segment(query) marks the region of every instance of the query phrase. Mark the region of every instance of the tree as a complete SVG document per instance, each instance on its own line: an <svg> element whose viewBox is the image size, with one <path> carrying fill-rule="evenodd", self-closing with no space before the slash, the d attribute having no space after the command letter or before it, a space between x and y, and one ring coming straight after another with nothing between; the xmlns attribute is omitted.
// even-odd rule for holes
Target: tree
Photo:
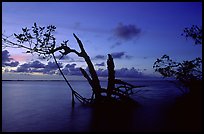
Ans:
<svg viewBox="0 0 204 134"><path fill-rule="evenodd" d="M155 72L159 72L162 76L167 77L173 77L177 79L182 85L191 90L192 89L193 89L194 84L198 83L197 82L202 80L202 73L201 69L202 65L202 59L199 57L189 61L177 62L173 61L168 55L164 55L159 59L157 59L153 66L154 69L155 67ZM202 28L200 28L197 26L194 25L190 28L185 28L182 35L186 37L186 38L190 38L194 40L196 45L198 44L202 45ZM182 91L184 92L183 89Z"/></svg>
<svg viewBox="0 0 204 134"><path fill-rule="evenodd" d="M199 28L199 27L195 25L191 25L193 26L189 28L188 27L184 29L182 34L180 35L187 37L185 38L189 38L189 37L194 40L196 45L200 45L198 44L202 45L202 27Z"/></svg>
<svg viewBox="0 0 204 134"><path fill-rule="evenodd" d="M79 38L74 34L73 34L79 46L80 50L80 52L76 51L75 49L71 49L68 45L68 40L64 41L58 46L56 43L56 38L54 37L54 33L56 29L56 27L52 25L50 25L45 28L46 27L41 27L34 23L33 27L30 29L26 28L22 28L22 33L18 34L14 33L14 37L16 38L17 42L17 43L14 42L10 40L4 34L2 38L3 46L6 47L10 47L23 48L27 50L26 53L30 53L32 54L37 52L38 56L43 56L43 58L48 59L48 60L53 57L56 64L61 74L70 88L72 92L72 103L74 106L74 97L76 97L80 102L88 104L93 103L101 103L110 101L115 102L121 102L121 101L130 99L129 97L130 93L129 91L137 87L128 83L115 79L115 75L113 58L109 53L108 56L108 62L107 60L109 74L108 79L108 85L107 89L103 89L100 84L99 79L95 70L93 64L90 59L84 48L83 44ZM89 71L90 77L88 74L84 69L80 68L80 70L83 75L87 80L92 88L93 94L91 98L92 99L88 99L83 97L78 93L74 90L64 75L56 59L55 55L56 51L61 53L61 59L62 57L71 53L75 53L78 56L83 58L87 64ZM119 84L123 86L115 87L115 84ZM103 93L107 94L104 96L101 94ZM122 90L122 89L122 88L126 90Z"/></svg>
<svg viewBox="0 0 204 134"><path fill-rule="evenodd" d="M153 67L157 73L158 71L162 76L167 77L172 77L177 79L179 83L179 89L184 93L180 96L176 97L174 105L171 106L168 113L167 114L167 119L168 125L172 125L175 130L178 131L201 131L202 129L202 105L203 107L202 100L203 99L202 92L202 58L198 57L192 60L188 60L180 62L176 62L171 59L168 55L163 55L162 57L156 60L153 66ZM185 28L182 35L195 41L195 45L202 45L202 29L197 26L194 25L190 28Z"/></svg>

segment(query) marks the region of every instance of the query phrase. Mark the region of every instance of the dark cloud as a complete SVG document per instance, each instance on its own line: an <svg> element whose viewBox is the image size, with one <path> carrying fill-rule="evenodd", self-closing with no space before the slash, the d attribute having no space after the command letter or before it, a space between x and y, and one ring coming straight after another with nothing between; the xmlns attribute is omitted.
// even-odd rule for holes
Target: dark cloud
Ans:
<svg viewBox="0 0 204 134"><path fill-rule="evenodd" d="M82 75L80 70L79 67L76 67L76 64L67 64L62 70L62 72L66 75Z"/></svg>
<svg viewBox="0 0 204 134"><path fill-rule="evenodd" d="M141 29L134 25L128 24L130 25L124 25L121 23L112 31L114 32L114 36L120 39L126 40L130 40L134 38L139 36L141 32Z"/></svg>
<svg viewBox="0 0 204 134"><path fill-rule="evenodd" d="M133 57L129 55L124 54L126 53L124 52L115 52L111 53L111 54L114 59L122 59L123 58L130 59ZM97 55L92 59L95 60L101 60L99 59L104 60L106 59L106 56L104 55Z"/></svg>
<svg viewBox="0 0 204 134"><path fill-rule="evenodd" d="M15 72L25 72L29 73L36 72L38 70L39 72L39 68L43 68L46 66L44 64L38 61L32 61L34 62L25 63L20 65Z"/></svg>
<svg viewBox="0 0 204 134"><path fill-rule="evenodd" d="M97 66L105 66L105 63L103 61L102 63L94 64Z"/></svg>
<svg viewBox="0 0 204 134"><path fill-rule="evenodd" d="M43 61L43 60L47 60L44 58L45 57L39 56L36 58Z"/></svg>
<svg viewBox="0 0 204 134"><path fill-rule="evenodd" d="M48 62L48 63L45 67L45 68L54 69L58 69L58 68L55 62L50 62L52 61ZM64 67L63 66L62 63L60 63L58 62L60 68Z"/></svg>
<svg viewBox="0 0 204 134"><path fill-rule="evenodd" d="M16 72L25 72L26 73L31 72L31 69L27 67L27 64L23 64L21 65L15 70L13 71Z"/></svg>
<svg viewBox="0 0 204 134"><path fill-rule="evenodd" d="M7 50L3 50L5 51L2 51L2 67L8 66L13 67L14 67L18 66L19 62L18 61L14 61L13 58L10 58L10 55L8 51Z"/></svg>
<svg viewBox="0 0 204 134"><path fill-rule="evenodd" d="M130 59L134 56L126 55L125 55L126 60L127 59Z"/></svg>
<svg viewBox="0 0 204 134"><path fill-rule="evenodd" d="M37 61L33 61L32 63L28 64L29 67L34 68L44 68L46 66L44 64L39 61L35 60Z"/></svg>
<svg viewBox="0 0 204 134"><path fill-rule="evenodd" d="M19 65L19 62L17 61L13 61L15 62L5 63L4 62L4 66L6 66L15 67Z"/></svg>
<svg viewBox="0 0 204 134"><path fill-rule="evenodd" d="M47 65L42 63L39 61L32 61L34 62L25 63L19 66L14 72L19 72L32 73L36 72L46 74L55 74L58 70L58 68L56 64L54 63L56 62L48 62L48 64ZM62 64L63 63L58 63L61 69L63 67Z"/></svg>
<svg viewBox="0 0 204 134"><path fill-rule="evenodd" d="M97 55L92 59L96 60L100 60L98 59L105 60L106 58L106 56L104 55Z"/></svg>
<svg viewBox="0 0 204 134"><path fill-rule="evenodd" d="M123 59L121 58L131 59L133 57L129 55L124 54L126 53L124 52L113 52L115 53L111 53L112 57L115 59Z"/></svg>
<svg viewBox="0 0 204 134"><path fill-rule="evenodd" d="M116 59L121 59L125 54L125 52L113 52L115 53L111 53L112 57Z"/></svg>
<svg viewBox="0 0 204 134"><path fill-rule="evenodd" d="M108 70L106 69L100 69L96 70L97 75L101 77L107 77L108 75Z"/></svg>
<svg viewBox="0 0 204 134"><path fill-rule="evenodd" d="M38 61L32 61L34 62L25 63L21 65L15 70L11 70L11 72L16 72L31 73L35 73L52 74L59 74L59 71L55 62L48 62L48 64L44 64ZM115 76L117 77L121 77L138 78L144 78L144 75L138 70L133 67L130 69L127 68L115 69ZM80 67L76 67L76 64L67 64L64 68L63 68L62 64L63 63L59 63L60 68L62 68L62 73L63 71L64 75L73 75L82 76L82 74L79 68ZM95 72L101 77L107 77L108 75L108 70L106 69L99 69ZM103 62L99 64L96 65L101 66L105 66L105 63ZM86 68L87 73L89 74L88 70L90 69ZM10 71L8 70L7 70L8 72ZM145 68L144 71L146 70Z"/></svg>
<svg viewBox="0 0 204 134"><path fill-rule="evenodd" d="M48 62L48 64L44 66L46 67L43 69L42 70L43 73L46 74L54 74L58 72L58 68L55 62ZM60 68L64 67L63 66L62 63L60 63L58 62Z"/></svg>
<svg viewBox="0 0 204 134"><path fill-rule="evenodd" d="M145 76L141 73L143 72L139 72L139 70L138 70L133 67L130 69L126 68L116 69L115 72L115 76L118 77L124 77L135 78L139 78L137 77L141 78ZM97 72L98 76L107 77L108 75L108 70L106 69L99 69L95 72Z"/></svg>
<svg viewBox="0 0 204 134"><path fill-rule="evenodd" d="M116 76L121 77L136 77L134 78L139 77L143 77L143 74L133 67L131 69L123 68L115 70L116 74Z"/></svg>
<svg viewBox="0 0 204 134"><path fill-rule="evenodd" d="M8 51L7 50L3 50L5 51L2 51L2 61L3 63L8 62L9 62L14 59L10 58L10 55Z"/></svg>
<svg viewBox="0 0 204 134"><path fill-rule="evenodd" d="M46 74L59 74L59 71L57 66L55 62L51 62L51 61L46 64L41 63L41 62L36 60L36 61L31 62L22 64L15 70L10 70L13 72L31 73L37 73L35 72ZM62 63L58 63L61 69L62 67L63 69L62 70L65 75L81 75L80 69L77 66L76 68L76 64L67 64L64 68L63 67Z"/></svg>
<svg viewBox="0 0 204 134"><path fill-rule="evenodd" d="M40 61L37 60L32 62L22 64L15 70L10 70L13 72L17 72L32 73L36 72L46 74L59 74L58 68L55 62L51 62L51 61L46 64L40 62ZM135 77L133 78L143 77L143 74L133 67L134 68L129 69L127 68L115 69L116 77ZM64 68L63 67L62 63L58 63L60 67L65 75L75 75L82 76L81 72L79 68L80 67L76 67L76 64L67 64ZM98 69L96 71L98 75L99 76L104 77L108 76L108 70L106 69ZM119 59L126 56L125 53L126 52L115 52L117 53L112 53L112 56ZM11 62L6 64L11 64L8 66L15 66L19 63L17 62ZM101 62L103 63L94 64L97 66L105 66L105 62ZM7 56L7 62L8 60L10 61L8 57L9 54L5 51ZM88 70L88 68L86 68L87 73L89 73ZM99 57L103 57L102 55ZM7 71L9 71L8 69Z"/></svg>

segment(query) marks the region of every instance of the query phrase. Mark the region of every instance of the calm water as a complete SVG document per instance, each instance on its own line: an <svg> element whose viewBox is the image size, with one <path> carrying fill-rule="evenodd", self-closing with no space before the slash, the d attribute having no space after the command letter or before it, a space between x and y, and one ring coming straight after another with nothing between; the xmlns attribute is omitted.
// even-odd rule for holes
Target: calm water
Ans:
<svg viewBox="0 0 204 134"><path fill-rule="evenodd" d="M94 123L96 124L101 121L95 119L92 108L81 105L77 100L77 102L74 109L72 109L71 104L71 93L69 89L64 81L2 81L2 132L21 132L25 131L40 132L48 132L55 131L53 132L68 131L90 131ZM134 99L138 101L142 106L135 110L131 116L132 122L132 131L156 131L161 129L163 122L162 122L165 117L165 110L173 101L174 103L174 98L180 94L179 90L175 86L172 82L168 81L130 81L130 83L137 85L146 85L147 87L140 88L133 90L136 92L141 89L141 91L131 96ZM85 81L70 81L71 85L81 94L86 97L91 97L91 92L89 84ZM102 87L106 87L107 82L101 82Z"/></svg>

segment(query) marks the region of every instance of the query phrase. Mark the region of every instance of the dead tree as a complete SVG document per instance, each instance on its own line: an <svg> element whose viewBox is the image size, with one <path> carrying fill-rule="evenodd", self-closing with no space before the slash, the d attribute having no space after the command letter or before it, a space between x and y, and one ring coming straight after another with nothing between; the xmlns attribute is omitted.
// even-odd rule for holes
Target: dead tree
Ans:
<svg viewBox="0 0 204 134"><path fill-rule="evenodd" d="M108 56L107 64L108 68L108 82L107 89L105 89L101 88L100 82L97 74L95 70L92 62L90 58L86 52L82 43L80 39L74 34L73 34L79 46L80 50L80 52L76 51L75 49L71 49L68 45L68 41L66 41L62 42L60 46L57 47L56 43L55 38L53 35L54 30L55 32L56 27L51 25L47 27L46 31L44 31L45 27L39 27L35 22L32 28L33 34L30 32L30 29L24 28L22 29L24 33L20 34L13 34L16 38L18 43L11 41L5 36L2 37L3 46L6 47L12 47L23 48L28 50L27 53L32 53L30 54L36 53L40 56L44 55L42 56L49 59L49 58L53 57L56 64L61 74L70 88L72 92L72 105L74 105L74 97L76 97L80 102L84 104L101 103L112 101L116 102L123 101L124 97L127 101L127 98L129 98L129 95L133 93L131 89L141 87L143 86L137 86L137 87L130 84L121 80L115 79L115 75L113 58L109 53ZM84 69L80 68L80 70L83 75L87 80L92 88L92 97L89 99L82 97L79 93L74 90L68 81L60 68L59 64L58 63L54 54L56 52L60 52L61 54L61 58L66 55L71 53L75 53L77 56L82 57L85 61L88 67L90 76L88 74ZM102 93L104 93L107 95L102 95ZM27 46L24 44L27 43ZM116 86L116 85L120 85L121 86Z"/></svg>
<svg viewBox="0 0 204 134"><path fill-rule="evenodd" d="M114 64L112 56L109 54L108 53L107 67L108 65L107 69L108 67L108 80L107 93L107 97L109 97L110 98L112 94L112 92L115 88L115 81L114 83L115 77Z"/></svg>

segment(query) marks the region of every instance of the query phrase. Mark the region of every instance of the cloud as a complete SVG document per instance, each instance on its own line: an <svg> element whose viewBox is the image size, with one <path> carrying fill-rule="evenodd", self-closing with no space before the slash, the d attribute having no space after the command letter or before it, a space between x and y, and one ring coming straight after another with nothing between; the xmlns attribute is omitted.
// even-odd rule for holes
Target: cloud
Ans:
<svg viewBox="0 0 204 134"><path fill-rule="evenodd" d="M35 73L52 74L59 74L59 71L55 63L56 62L48 62L48 64L44 64L39 61L32 61L34 62L25 63L21 65L15 70L7 70L7 72L14 72L31 73ZM129 69L127 68L115 69L115 76L117 77L121 77L138 78L142 78L146 77L143 73L138 70L140 69L136 69L133 67ZM59 63L60 68L62 68L62 73L63 71L64 75L73 75L82 76L82 74L79 67L76 67L76 64L67 64L64 68L63 68L62 64L63 63ZM108 71L107 69L103 69L99 68L96 72L100 77L107 77L108 75ZM105 66L105 63L103 62L99 64L96 65L99 66ZM87 73L89 74L88 68L86 68ZM144 71L146 70L145 68Z"/></svg>
<svg viewBox="0 0 204 134"><path fill-rule="evenodd" d="M50 62L52 61L48 62L48 63L45 67L45 68L54 69L58 69L58 68L55 62ZM62 63L58 62L60 68L64 67L63 66Z"/></svg>
<svg viewBox="0 0 204 134"><path fill-rule="evenodd" d="M100 69L96 70L97 75L101 77L107 77L108 75L108 70L106 69Z"/></svg>
<svg viewBox="0 0 204 134"><path fill-rule="evenodd" d="M112 57L116 59L121 59L125 54L125 52L113 52L115 53L111 53Z"/></svg>
<svg viewBox="0 0 204 134"><path fill-rule="evenodd" d="M96 60L100 60L98 59L105 60L106 58L106 56L104 55L97 55L92 59Z"/></svg>
<svg viewBox="0 0 204 134"><path fill-rule="evenodd" d="M115 76L118 77L122 77L137 78L141 78L145 77L142 72L139 71L139 69L136 69L133 67L129 69L127 68L115 69ZM75 64L67 64L63 70L62 68L63 73L66 75L75 75L82 76L82 74L79 68L75 66L77 65ZM107 69L103 69L99 68L100 69L96 70L97 75L101 77L107 77L108 75L108 71ZM86 70L89 75L88 69L89 68L84 69Z"/></svg>
<svg viewBox="0 0 204 134"><path fill-rule="evenodd" d="M36 60L36 61L31 62L33 63L27 64L30 66L28 67L37 68L44 68L46 66L44 64Z"/></svg>
<svg viewBox="0 0 204 134"><path fill-rule="evenodd" d="M46 67L44 66L46 65L38 61L32 61L34 62L25 63L20 65L14 72L25 72L29 73L36 72L42 72L42 68ZM41 68L40 70L38 69Z"/></svg>
<svg viewBox="0 0 204 134"><path fill-rule="evenodd" d="M59 74L58 68L55 62L51 62L51 61L46 64L40 62L40 61L37 60L32 62L21 64L16 70L12 70L9 72L16 72L31 73L35 73L52 74ZM144 75L138 70L133 67L130 69L127 68L115 69L115 73L116 77L128 77L137 78L144 77ZM58 63L60 67L65 75L73 75L82 76L81 72L79 68L80 67L76 67L76 64L66 64L65 68L64 66L64 69L62 63ZM100 69L96 70L97 74L99 75L97 76L106 77L108 76L108 70L106 69ZM112 53L114 58L119 58L125 57L125 52L120 52L116 53ZM105 66L105 62L101 62L103 63L94 64L97 66ZM15 66L19 63L15 62L11 62L8 64L13 64L9 66ZM4 55L7 55L7 61L11 60L8 57L9 54L5 51L6 54ZM88 68L86 68L88 74ZM8 69L7 71L9 71Z"/></svg>
<svg viewBox="0 0 204 134"><path fill-rule="evenodd" d="M17 61L13 61L13 58L10 57L9 51L5 50L3 51L2 52L2 67L8 66L13 67L14 67L18 66L19 62Z"/></svg>
<svg viewBox="0 0 204 134"><path fill-rule="evenodd" d="M24 63L23 65L19 65L21 66L19 67L15 70L12 71L15 72L22 72L25 73L23 72L27 73L32 71L28 68L24 66L26 66Z"/></svg>
<svg viewBox="0 0 204 134"><path fill-rule="evenodd" d="M10 58L10 55L8 51L7 50L3 50L5 51L2 51L2 62L11 62L9 61L14 59Z"/></svg>
<svg viewBox="0 0 204 134"><path fill-rule="evenodd" d="M54 63L56 62L48 62L48 64L47 65L42 63L41 62L36 60L36 61L31 62L27 63L25 63L21 65L15 70L12 71L15 72L21 72L28 73L32 73L36 72L46 74L56 74L58 70L58 68L56 64ZM58 63L61 69L63 67L62 64L63 63Z"/></svg>
<svg viewBox="0 0 204 134"><path fill-rule="evenodd" d="M143 74L133 67L130 69L125 68L117 69L115 70L116 74L115 75L119 77L132 77L130 78L134 77L136 78L139 77L143 77Z"/></svg>
<svg viewBox="0 0 204 134"><path fill-rule="evenodd" d="M46 67L43 69L42 70L43 73L46 74L54 74L58 73L58 68L56 64L54 63L56 62L48 62L48 64L44 66ZM64 67L63 66L62 63L60 63L58 62L60 68Z"/></svg>
<svg viewBox="0 0 204 134"><path fill-rule="evenodd" d="M10 57L14 59L13 60L21 62L23 62L29 59L33 58L33 56L32 55L18 54L14 54Z"/></svg>
<svg viewBox="0 0 204 134"><path fill-rule="evenodd" d="M125 52L121 51L123 52L115 52L111 53L112 57L115 59L120 59L125 58L126 59L130 59L134 56L126 55ZM105 60L106 58L106 56L104 55L97 55L92 59L95 60Z"/></svg>
<svg viewBox="0 0 204 134"><path fill-rule="evenodd" d="M115 53L111 53L112 57L115 59L123 59L121 58L131 59L133 57L129 55L124 54L126 53L124 52L113 52Z"/></svg>
<svg viewBox="0 0 204 134"><path fill-rule="evenodd" d="M36 58L42 61L47 60L47 59L41 56L39 56Z"/></svg>
<svg viewBox="0 0 204 134"><path fill-rule="evenodd" d="M144 77L143 73L138 70L133 67L130 69L127 68L115 69L115 76L118 77L124 77L135 78L139 78ZM98 76L107 77L108 75L108 70L106 69L99 69L95 72L97 72Z"/></svg>
<svg viewBox="0 0 204 134"><path fill-rule="evenodd" d="M94 64L97 66L105 66L105 63L103 61L102 63Z"/></svg>
<svg viewBox="0 0 204 134"><path fill-rule="evenodd" d="M62 71L64 74L65 75L82 75L80 70L79 67L76 67L76 64L67 64L62 70Z"/></svg>
<svg viewBox="0 0 204 134"><path fill-rule="evenodd" d="M126 40L130 40L134 38L139 36L141 32L141 29L136 26L131 24L127 25L122 25L124 24L120 23L119 24L114 30L113 28L113 32L114 36L120 39Z"/></svg>
<svg viewBox="0 0 204 134"><path fill-rule="evenodd" d="M125 55L126 60L127 59L130 59L134 56L126 55Z"/></svg>
<svg viewBox="0 0 204 134"><path fill-rule="evenodd" d="M15 62L5 63L4 62L4 66L6 66L15 67L19 65L19 62L17 61L13 61Z"/></svg>

